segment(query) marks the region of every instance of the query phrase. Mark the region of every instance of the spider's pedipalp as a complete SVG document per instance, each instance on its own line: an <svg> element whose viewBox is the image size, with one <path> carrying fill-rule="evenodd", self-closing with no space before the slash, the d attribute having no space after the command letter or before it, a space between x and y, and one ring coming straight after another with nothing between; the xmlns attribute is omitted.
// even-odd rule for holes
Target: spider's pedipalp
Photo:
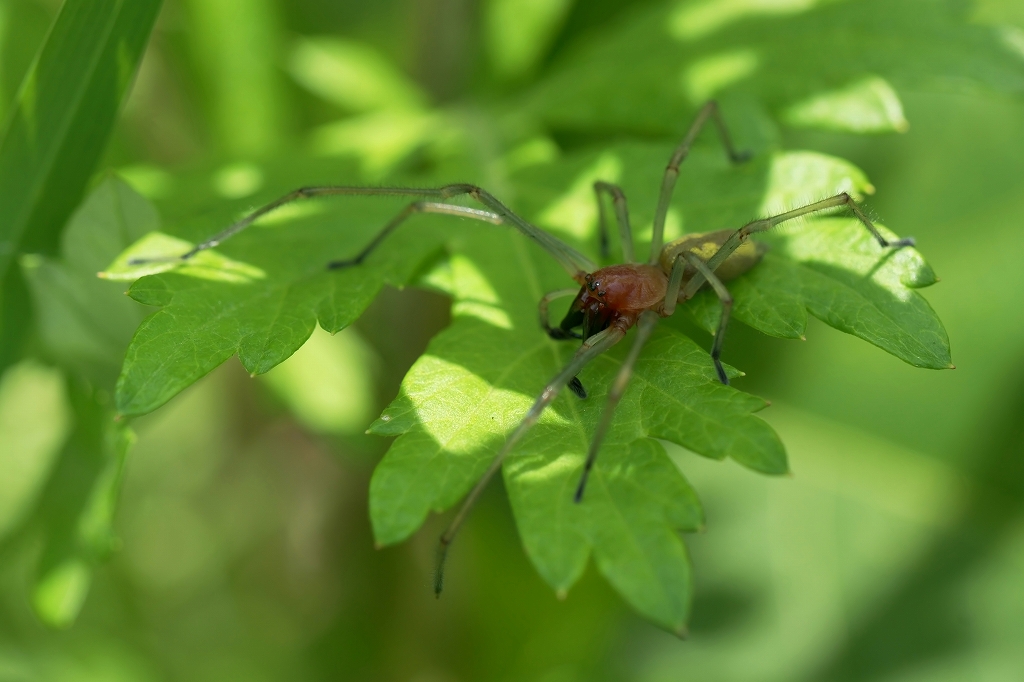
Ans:
<svg viewBox="0 0 1024 682"><path fill-rule="evenodd" d="M568 384L568 387L575 395L581 399L586 399L588 395L584 387L578 377L574 377Z"/></svg>

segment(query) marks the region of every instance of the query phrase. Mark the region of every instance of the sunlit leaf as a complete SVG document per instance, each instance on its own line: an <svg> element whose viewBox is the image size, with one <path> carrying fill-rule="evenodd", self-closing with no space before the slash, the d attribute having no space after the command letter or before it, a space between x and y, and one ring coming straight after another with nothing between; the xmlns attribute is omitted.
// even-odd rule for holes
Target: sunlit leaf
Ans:
<svg viewBox="0 0 1024 682"><path fill-rule="evenodd" d="M368 46L343 40L322 38L301 40L293 49L289 63L289 71L296 81L314 93L350 111L361 112L383 109L418 109L423 106L425 97L411 81L397 70L394 65Z"/></svg>
<svg viewBox="0 0 1024 682"><path fill-rule="evenodd" d="M752 99L775 113L802 106L801 124L863 132L868 111L891 126L900 122L891 93L862 85L870 75L883 78L897 91L914 88L985 87L1006 92L1024 91L1024 65L1019 52L1000 39L1000 29L967 24L965 8L957 3L923 1L815 2L809 0L697 2L661 3L631 16L627 22L586 37L536 85L529 105L552 126L572 130L679 131L706 98L716 97L749 105ZM820 110L839 100L854 106L840 113Z"/></svg>
<svg viewBox="0 0 1024 682"><path fill-rule="evenodd" d="M159 219L153 206L119 179L110 177L97 187L73 216L62 236L60 260L39 256L22 257L22 266L32 294L40 335L48 350L67 368L81 373L101 385L112 388L126 347L134 330L145 315L145 309L123 295L123 285L97 279L96 273L137 239L159 227Z"/></svg>
<svg viewBox="0 0 1024 682"><path fill-rule="evenodd" d="M569 283L550 257L506 228L419 216L357 269L327 272L324 260L354 253L397 209L387 200L341 200L258 226L187 265L138 280L130 290L136 300L163 308L142 324L129 350L119 385L118 406L127 415L148 412L235 353L250 372L264 373L304 343L316 323L333 332L355 320L383 283L405 284L443 247L455 253L443 275L428 278L454 297L454 324L437 337L404 381L402 393L372 429L381 435L399 435L371 483L371 514L378 543L395 543L415 532L429 513L453 506L473 484L541 388L572 352L572 344L555 344L536 327L536 302L544 292ZM589 557L636 608L669 629L682 628L689 609L689 581L685 550L675 532L699 527L702 513L693 493L652 438L673 441L710 458L728 458L767 474L787 471L785 451L770 427L753 415L765 402L718 383L706 351L667 326L656 334L641 357L631 388L621 405L583 506L573 504L572 492L609 383L629 341L580 374L592 396L582 403L571 394L560 398L510 458L504 473L525 545L539 572L557 590L567 590L578 578ZM878 246L859 223L811 219L767 237L773 252L753 271L733 283L737 318L772 335L802 336L808 310L843 330L854 332L917 365L948 366L948 349L940 322L907 286L925 286L935 279L912 248L893 253ZM790 207L844 190L861 196L872 188L860 170L838 159L808 152L766 154L744 165L732 166L718 149L700 148L684 165L672 214L676 231L701 231L741 226L768 205ZM513 178L516 209L588 251L596 244L596 217L588 187L596 177L612 173L627 193L641 245L649 228L668 144L623 144L526 167ZM118 258L111 271L130 278L129 255L171 247L171 256L196 239L151 235ZM810 279L829 269L842 298ZM712 303L693 301L698 318L715 319ZM894 314L903 306L917 307L916 317ZM874 268L874 278L865 289L856 282ZM260 274L246 279L235 276L241 267Z"/></svg>
<svg viewBox="0 0 1024 682"><path fill-rule="evenodd" d="M70 414L60 373L31 362L25 362L9 369L0 380L0 469L5 473L0 479L0 540L21 522L44 485L69 428Z"/></svg>
<svg viewBox="0 0 1024 682"><path fill-rule="evenodd" d="M574 0L489 0L484 5L484 20L488 51L494 70L499 77L507 79L521 77L534 68L543 56L572 7Z"/></svg>
<svg viewBox="0 0 1024 682"><path fill-rule="evenodd" d="M783 121L791 125L801 127L814 127L861 133L904 132L910 127L904 115L902 103L890 84L884 79L877 77L868 77L836 90L816 94L787 108L782 114Z"/></svg>

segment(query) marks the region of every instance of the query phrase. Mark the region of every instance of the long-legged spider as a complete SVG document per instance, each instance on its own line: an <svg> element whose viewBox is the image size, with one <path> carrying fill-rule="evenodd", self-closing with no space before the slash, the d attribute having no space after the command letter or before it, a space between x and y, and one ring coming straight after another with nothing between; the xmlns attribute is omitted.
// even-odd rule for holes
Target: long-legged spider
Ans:
<svg viewBox="0 0 1024 682"><path fill-rule="evenodd" d="M613 199L625 263L602 268L572 247L523 219L488 192L472 184L453 184L438 188L320 186L299 188L254 211L226 229L173 260L186 261L202 251L213 248L267 214L295 200L342 195L386 195L416 197L353 258L329 262L331 270L359 266L402 222L415 213L445 214L511 226L541 245L567 272L580 288L559 289L544 296L539 303L540 324L552 339L580 339L582 344L568 364L548 383L467 497L441 537L435 592L440 595L443 584L443 565L447 550L476 500L512 449L566 385L582 399L587 395L577 375L590 361L622 340L630 328L637 326L636 338L610 389L607 401L588 451L574 499L579 503L614 411L624 393L637 358L660 318L672 315L678 304L689 300L707 283L721 302L721 315L710 353L721 383L729 382L719 357L733 302L724 283L752 269L767 249L763 243L747 241L749 236L804 215L837 207L848 207L883 248L897 248L915 244L912 238L887 241L847 193L842 193L771 217L755 220L735 230L690 234L663 245L665 221L681 164L707 120L713 120L731 162L744 162L750 155L736 152L714 100L702 107L690 129L671 156L664 175L655 214L649 261L636 263L625 193L616 185L596 181L594 188L599 208L599 231L602 256L608 256L608 222L603 194ZM548 306L555 299L575 295L568 312L557 327L550 326ZM449 199L466 194L484 206L485 210L444 203ZM134 265L160 259L135 259Z"/></svg>

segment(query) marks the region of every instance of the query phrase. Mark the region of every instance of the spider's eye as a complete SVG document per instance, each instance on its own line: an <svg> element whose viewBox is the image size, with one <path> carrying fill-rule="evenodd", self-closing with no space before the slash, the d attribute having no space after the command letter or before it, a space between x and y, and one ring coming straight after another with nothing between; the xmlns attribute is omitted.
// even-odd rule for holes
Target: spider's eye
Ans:
<svg viewBox="0 0 1024 682"><path fill-rule="evenodd" d="M597 281L592 280L588 280L588 285L590 290L592 291L596 291L600 283Z"/></svg>

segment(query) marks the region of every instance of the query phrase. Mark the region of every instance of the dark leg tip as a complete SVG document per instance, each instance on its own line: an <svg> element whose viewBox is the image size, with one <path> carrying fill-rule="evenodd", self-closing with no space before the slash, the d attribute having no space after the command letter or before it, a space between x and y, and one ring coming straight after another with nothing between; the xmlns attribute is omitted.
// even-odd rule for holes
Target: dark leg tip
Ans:
<svg viewBox="0 0 1024 682"><path fill-rule="evenodd" d="M588 395L584 387L578 377L574 377L568 384L568 387L575 395L581 399L586 399Z"/></svg>
<svg viewBox="0 0 1024 682"><path fill-rule="evenodd" d="M563 340L582 339L582 335L573 331L560 328L548 328L547 331L549 337L555 340Z"/></svg>
<svg viewBox="0 0 1024 682"><path fill-rule="evenodd" d="M349 259L347 260L338 260L329 262L327 265L327 270L334 270L341 269L357 265L359 265L361 261L358 259Z"/></svg>
<svg viewBox="0 0 1024 682"><path fill-rule="evenodd" d="M754 155L751 150L743 150L733 155L732 160L735 163L744 163L750 160Z"/></svg>
<svg viewBox="0 0 1024 682"><path fill-rule="evenodd" d="M719 379L723 385L729 385L729 380L724 368L719 360L716 357L714 360L715 366Z"/></svg>
<svg viewBox="0 0 1024 682"><path fill-rule="evenodd" d="M900 248L908 246L912 247L916 246L916 240L912 237L906 237L892 243L891 246L894 248Z"/></svg>

